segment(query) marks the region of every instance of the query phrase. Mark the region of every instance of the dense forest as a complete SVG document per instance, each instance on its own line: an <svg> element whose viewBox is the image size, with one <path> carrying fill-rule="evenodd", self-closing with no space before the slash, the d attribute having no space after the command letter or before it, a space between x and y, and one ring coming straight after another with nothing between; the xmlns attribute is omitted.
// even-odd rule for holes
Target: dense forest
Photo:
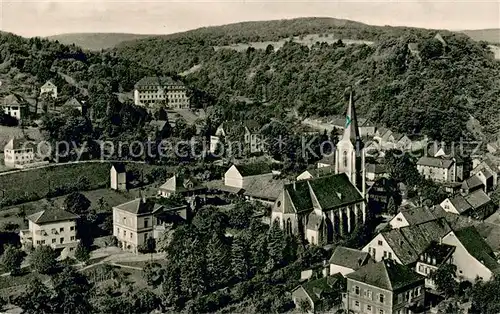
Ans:
<svg viewBox="0 0 500 314"><path fill-rule="evenodd" d="M497 132L498 126L500 90L500 64L494 60L485 43L474 42L464 35L444 31L440 33L445 40L445 44L434 38L438 31L407 28L375 27L352 22L318 18L280 21L242 23L201 29L167 36L150 38L122 44L115 51L118 55L150 67L155 66L167 72L181 72L197 65L202 65L185 78L191 86L215 96L216 100L226 106L227 102L220 101L240 96L262 104L261 110L246 110L245 115L249 117L262 115L262 109L268 114L271 106L277 119L294 109L302 116L322 116L343 114L345 106L343 93L348 86L356 85L359 113L378 123L409 134L425 134L434 139L451 141L470 135L464 133L466 123L471 114L485 126L484 133L492 135ZM317 43L309 47L290 41L279 49L269 46L265 49L249 48L243 52L227 49L213 49L216 45L280 39L315 32L332 34L337 38L374 40L375 45L346 45L341 41L331 44ZM418 43L418 54L409 50L408 43Z"/></svg>

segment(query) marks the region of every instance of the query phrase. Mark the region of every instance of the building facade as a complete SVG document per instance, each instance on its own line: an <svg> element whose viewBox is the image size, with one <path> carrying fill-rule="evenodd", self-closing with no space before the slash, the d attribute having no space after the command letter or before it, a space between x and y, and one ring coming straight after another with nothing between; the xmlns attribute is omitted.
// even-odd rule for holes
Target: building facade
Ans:
<svg viewBox="0 0 500 314"><path fill-rule="evenodd" d="M10 140L4 148L4 160L5 166L13 168L24 165L29 164L33 162L35 158L34 145L23 139L19 139L15 138Z"/></svg>
<svg viewBox="0 0 500 314"><path fill-rule="evenodd" d="M48 81L41 87L40 94L40 95L47 94L56 99L57 99L58 94L57 87L55 84L50 81Z"/></svg>
<svg viewBox="0 0 500 314"><path fill-rule="evenodd" d="M12 94L5 97L2 105L4 113L20 121L28 118L29 110L26 101L17 95Z"/></svg>
<svg viewBox="0 0 500 314"><path fill-rule="evenodd" d="M347 275L347 291L343 296L344 309L349 313L405 314L416 313L421 313L425 305L425 286L424 277L415 273L409 268L389 260L386 260L381 262L372 264L368 264L356 271Z"/></svg>
<svg viewBox="0 0 500 314"><path fill-rule="evenodd" d="M47 245L56 250L61 250L63 254L73 252L79 241L77 238L77 220L79 216L69 212L58 209L51 209L38 212L27 217L29 229L20 231L20 237L22 248L26 249L30 247L35 248L42 245Z"/></svg>
<svg viewBox="0 0 500 314"><path fill-rule="evenodd" d="M117 239L121 248L125 250L137 253L140 248L148 243L148 238L156 239L161 236L168 226L174 223L185 221L188 215L188 206L186 205L173 203L168 205L163 205L157 204L153 199L137 198L135 200L113 207L113 234Z"/></svg>
<svg viewBox="0 0 500 314"><path fill-rule="evenodd" d="M152 107L155 105L164 106L171 109L188 109L190 106L190 101L187 92L187 87L181 82L168 77L145 77L135 84L134 97L134 104L140 106Z"/></svg>
<svg viewBox="0 0 500 314"><path fill-rule="evenodd" d="M223 149L221 146L225 140L232 149L235 149L234 145L245 144L242 148L246 149L251 153L259 153L265 150L264 140L260 132L260 126L255 120L245 120L243 121L230 121L222 123L217 129L214 136L210 136L210 150L212 153L216 153L218 149Z"/></svg>
<svg viewBox="0 0 500 314"><path fill-rule="evenodd" d="M125 166L122 164L113 164L110 170L110 185L111 189L119 191L126 191L127 189L127 178Z"/></svg>

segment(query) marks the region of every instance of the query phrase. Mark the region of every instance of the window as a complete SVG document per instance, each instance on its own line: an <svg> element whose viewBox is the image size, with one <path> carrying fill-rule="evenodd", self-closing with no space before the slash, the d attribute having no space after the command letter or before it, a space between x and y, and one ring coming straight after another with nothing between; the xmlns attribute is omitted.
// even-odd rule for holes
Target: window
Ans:
<svg viewBox="0 0 500 314"><path fill-rule="evenodd" d="M117 229L117 235L121 234L120 233L120 229L118 227Z"/></svg>
<svg viewBox="0 0 500 314"><path fill-rule="evenodd" d="M40 240L38 240L37 239L36 244L40 244Z"/></svg>
<svg viewBox="0 0 500 314"><path fill-rule="evenodd" d="M72 247L68 250L73 251L75 249Z"/></svg>
<svg viewBox="0 0 500 314"><path fill-rule="evenodd" d="M52 240L52 243L56 243L56 239L54 237Z"/></svg>
<svg viewBox="0 0 500 314"><path fill-rule="evenodd" d="M344 151L343 154L343 159L344 167L347 168L348 164L347 151Z"/></svg>
<svg viewBox="0 0 500 314"><path fill-rule="evenodd" d="M355 290L354 288L355 292L355 294L358 295L360 294L360 287L359 286L355 286Z"/></svg>
<svg viewBox="0 0 500 314"><path fill-rule="evenodd" d="M383 244L383 243L380 239L378 242L379 247L380 246L384 245Z"/></svg>
<svg viewBox="0 0 500 314"><path fill-rule="evenodd" d="M372 298L372 291L371 290L367 290L367 298L371 300Z"/></svg>
<svg viewBox="0 0 500 314"><path fill-rule="evenodd" d="M124 230L123 232L124 238L126 235L126 230Z"/></svg>
<svg viewBox="0 0 500 314"><path fill-rule="evenodd" d="M366 310L371 312L372 310L372 309L371 305L366 305Z"/></svg>
<svg viewBox="0 0 500 314"><path fill-rule="evenodd" d="M60 240L60 244L64 243L64 237L61 237Z"/></svg>
<svg viewBox="0 0 500 314"><path fill-rule="evenodd" d="M384 314L384 310L382 309L380 309L379 312L379 314Z"/></svg>
<svg viewBox="0 0 500 314"><path fill-rule="evenodd" d="M74 225L73 227L72 225L70 228L70 231L74 231L75 229Z"/></svg>
<svg viewBox="0 0 500 314"><path fill-rule="evenodd" d="M379 294L379 299L380 303L384 303L384 295L383 294Z"/></svg>
<svg viewBox="0 0 500 314"><path fill-rule="evenodd" d="M44 245L45 244L45 240L41 240L41 244Z"/></svg>
<svg viewBox="0 0 500 314"><path fill-rule="evenodd" d="M383 258L386 259L387 257L387 251L384 251L383 254Z"/></svg>
<svg viewBox="0 0 500 314"><path fill-rule="evenodd" d="M133 237L133 233L131 231L130 235L130 239L134 238Z"/></svg>
<svg viewBox="0 0 500 314"><path fill-rule="evenodd" d="M355 305L354 303L355 307L359 307L360 305L359 301L355 301Z"/></svg>
<svg viewBox="0 0 500 314"><path fill-rule="evenodd" d="M390 252L388 252L388 258L391 259L392 259L392 253Z"/></svg>
<svg viewBox="0 0 500 314"><path fill-rule="evenodd" d="M148 228L149 222L148 218L147 220L146 218L144 221L144 228Z"/></svg>
<svg viewBox="0 0 500 314"><path fill-rule="evenodd" d="M72 241L76 240L75 239L75 236L71 236L70 239Z"/></svg>
<svg viewBox="0 0 500 314"><path fill-rule="evenodd" d="M402 222L402 219L399 217L397 217L396 220L400 222Z"/></svg>
<svg viewBox="0 0 500 314"><path fill-rule="evenodd" d="M64 232L64 227L61 227L60 230L60 232Z"/></svg>
<svg viewBox="0 0 500 314"><path fill-rule="evenodd" d="M402 303L403 301L403 294L398 294L398 303Z"/></svg>

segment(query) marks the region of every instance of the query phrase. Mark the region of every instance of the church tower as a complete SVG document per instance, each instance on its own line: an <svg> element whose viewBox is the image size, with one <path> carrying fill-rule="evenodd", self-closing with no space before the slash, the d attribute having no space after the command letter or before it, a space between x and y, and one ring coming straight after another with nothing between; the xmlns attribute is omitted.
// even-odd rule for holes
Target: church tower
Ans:
<svg viewBox="0 0 500 314"><path fill-rule="evenodd" d="M336 148L335 173L346 173L352 184L357 187L364 197L366 198L365 167L365 152L363 143L359 131L353 96L353 92L351 88L349 96L349 99L343 136L341 140L337 144Z"/></svg>

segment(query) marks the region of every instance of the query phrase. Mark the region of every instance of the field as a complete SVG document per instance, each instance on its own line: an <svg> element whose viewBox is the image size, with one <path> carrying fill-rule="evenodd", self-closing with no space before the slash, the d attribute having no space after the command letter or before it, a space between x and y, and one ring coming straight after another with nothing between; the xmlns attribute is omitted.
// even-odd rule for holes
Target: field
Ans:
<svg viewBox="0 0 500 314"><path fill-rule="evenodd" d="M95 189L107 186L109 181L109 171L110 167L108 163L86 163L82 164L75 164L60 166L55 166L27 171L8 174L0 176L0 189L3 190L3 197L0 201L0 205L4 206L18 204L30 201L44 198L49 193L53 194L61 191L60 196L64 189L74 186L79 178L84 177L88 178L88 189Z"/></svg>
<svg viewBox="0 0 500 314"><path fill-rule="evenodd" d="M276 51L279 49L290 39L281 39L283 40L276 41L254 42L233 44L228 46L214 47L217 50L222 48L229 49L233 49L237 51L244 51L251 47L258 49L266 49L268 45L272 45ZM331 44L336 42L340 39L334 37L334 34L329 34L320 37L320 34L311 34L303 36L293 38L293 41L310 47L317 42ZM370 41L358 40L342 39L343 43L348 45L355 44L364 44L371 45L374 43Z"/></svg>

